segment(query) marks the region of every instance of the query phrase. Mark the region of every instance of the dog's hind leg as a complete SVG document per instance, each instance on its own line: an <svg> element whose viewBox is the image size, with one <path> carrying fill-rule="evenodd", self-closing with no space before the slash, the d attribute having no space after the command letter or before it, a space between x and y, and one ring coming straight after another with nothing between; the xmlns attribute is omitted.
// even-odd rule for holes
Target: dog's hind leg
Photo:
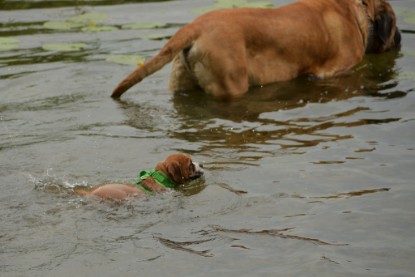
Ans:
<svg viewBox="0 0 415 277"><path fill-rule="evenodd" d="M193 74L192 74L188 64L183 55L183 53L179 53L173 60L171 74L170 73L169 89L174 92L192 90L198 88L199 86Z"/></svg>
<svg viewBox="0 0 415 277"><path fill-rule="evenodd" d="M218 99L230 99L237 98L245 94L248 90L248 76L244 48L234 52L235 47L225 47L222 52L209 51L213 48L211 40L201 42L196 42L190 47L184 50L174 58L170 78L169 88L173 91L180 91L191 90L200 87L207 93Z"/></svg>
<svg viewBox="0 0 415 277"><path fill-rule="evenodd" d="M239 98L246 94L249 88L248 76L246 67L242 66L235 66L227 67L223 63L221 68L220 65L215 65L210 73L211 73L212 79L211 83L206 84L206 87L202 86L207 92L211 94L216 98L225 100L229 100ZM223 74L218 74L217 72L221 72Z"/></svg>
<svg viewBox="0 0 415 277"><path fill-rule="evenodd" d="M216 56L216 53L210 53L210 59L204 59L195 64L194 69L194 73L201 88L206 92L218 99L228 100L238 98L244 95L248 91L249 87L247 68L243 62L243 57L236 62L232 60L224 60L221 55Z"/></svg>

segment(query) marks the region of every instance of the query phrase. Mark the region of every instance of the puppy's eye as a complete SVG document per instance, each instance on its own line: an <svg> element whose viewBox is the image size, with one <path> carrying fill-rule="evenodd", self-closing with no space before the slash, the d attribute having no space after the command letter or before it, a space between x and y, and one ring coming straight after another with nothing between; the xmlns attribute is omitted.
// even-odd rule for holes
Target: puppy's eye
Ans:
<svg viewBox="0 0 415 277"><path fill-rule="evenodd" d="M195 171L195 166L192 162L191 164L190 162L189 167L190 172L191 172Z"/></svg>

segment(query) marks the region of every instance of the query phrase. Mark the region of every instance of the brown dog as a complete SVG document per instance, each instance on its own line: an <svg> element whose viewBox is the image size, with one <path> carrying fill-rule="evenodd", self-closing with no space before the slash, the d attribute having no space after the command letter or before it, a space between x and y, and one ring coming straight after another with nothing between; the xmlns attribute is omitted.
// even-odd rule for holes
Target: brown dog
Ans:
<svg viewBox="0 0 415 277"><path fill-rule="evenodd" d="M203 165L192 161L191 158L183 154L174 154L169 156L162 162L156 165L155 170L147 171L142 171L140 174L140 179L135 185L125 184L109 184L99 185L89 190L75 189L74 193L78 195L84 195L103 199L114 200L121 200L132 197L160 192L164 191L168 188L173 188L178 185L183 184L192 180L200 177L204 174Z"/></svg>
<svg viewBox="0 0 415 277"><path fill-rule="evenodd" d="M218 10L208 13L197 18L191 23L181 28L167 43L156 56L130 74L113 90L112 97L118 98L127 90L174 59L169 86L172 91L183 91L199 87L217 98L237 98L246 93L250 86L263 85L292 79L302 75L311 75L321 79L346 73L361 60L366 52L380 53L400 46L400 34L396 24L396 18L391 6L384 0L299 0L298 2L276 9L257 9L251 8Z"/></svg>

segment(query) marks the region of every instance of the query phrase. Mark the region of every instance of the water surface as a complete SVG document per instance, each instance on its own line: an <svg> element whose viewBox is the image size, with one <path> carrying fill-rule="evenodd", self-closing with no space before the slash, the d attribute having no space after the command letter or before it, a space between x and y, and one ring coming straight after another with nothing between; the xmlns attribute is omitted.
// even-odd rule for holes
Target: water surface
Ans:
<svg viewBox="0 0 415 277"><path fill-rule="evenodd" d="M243 99L229 103L217 102L197 91L173 95L166 90L170 68L166 67L126 93L119 102L108 97L115 85L135 67L107 61L111 56L135 54L152 57L177 29L197 16L194 10L212 5L212 1L0 1L0 37L9 37L16 46L0 51L0 219L0 271L2 276L348 276L415 276L415 182L415 95L415 40L414 9L412 0L390 1L398 14L398 24L403 33L402 50L379 55L368 55L350 76L323 81L297 80L254 89ZM177 151L184 152L205 163L206 180L148 199L135 199L122 204L100 203L71 195L71 188L109 181L132 182L139 170L151 168L166 156ZM66 21L86 13L97 13L107 15L68 29L51 29L44 26L47 21ZM163 28L125 29L124 25L145 22L163 22ZM74 51L47 50L46 44L83 44ZM111 26L111 31L88 31L81 28ZM274 0L276 7L290 1Z"/></svg>

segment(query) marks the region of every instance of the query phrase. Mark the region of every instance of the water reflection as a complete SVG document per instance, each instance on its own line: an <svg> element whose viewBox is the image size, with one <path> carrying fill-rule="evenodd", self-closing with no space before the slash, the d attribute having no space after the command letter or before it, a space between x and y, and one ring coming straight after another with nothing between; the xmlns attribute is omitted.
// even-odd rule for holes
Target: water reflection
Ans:
<svg viewBox="0 0 415 277"><path fill-rule="evenodd" d="M396 79L395 60L400 55L396 52L390 52L381 57L377 56L368 56L353 73L348 76L319 81L301 79L252 89L248 95L239 101L229 102L219 102L200 92L193 92L176 94L172 102L182 125L171 132L172 137L193 142L198 141L211 141L207 146L211 150L216 147L235 148L246 151L245 146L252 150L252 146L278 145L283 149L315 146L323 142L349 139L353 135L338 134L328 130L337 127L350 127L389 122L399 120L399 118L374 119L360 118L361 111L370 111L369 107L343 102L353 97L366 96L392 98L405 96L406 92L394 90L398 83ZM329 106L318 106L329 102ZM305 108L309 112L302 113ZM261 147L262 151L267 147Z"/></svg>
<svg viewBox="0 0 415 277"><path fill-rule="evenodd" d="M139 129L148 131L158 136L162 133L172 138L187 142L200 148L196 152L217 153L232 151L238 152L237 160L244 163L254 163L267 154L272 155L281 150L301 154L305 147L311 147L327 142L353 138L353 133L338 132L339 128L346 128L371 124L378 124L396 121L401 118L385 118L381 113L380 118L366 118L371 109L358 101L348 101L354 98L367 96L389 98L403 97L408 93L394 89L398 86L395 61L399 56L399 52L389 52L382 56L376 55L368 56L350 75L326 80L310 80L306 78L254 88L243 98L237 101L227 102L217 101L200 91L177 93L172 97L173 111L145 105L135 105L125 102L120 102L127 117L127 124ZM167 122L160 122L164 118Z"/></svg>
<svg viewBox="0 0 415 277"><path fill-rule="evenodd" d="M247 121L257 121L260 114L267 112L297 108L305 106L308 103L324 103L335 100L340 101L353 97L366 95L375 96L381 96L389 98L406 96L406 92L396 91L389 91L397 86L395 62L400 55L398 51L392 51L381 56L377 55L368 55L360 65L348 76L317 81L305 79L299 79L292 81L279 83L251 89L250 93L245 97L237 101L229 102L219 102L200 91L194 91L175 94L173 101L177 112L183 117L183 121L191 120L195 118L219 118L229 120L236 122Z"/></svg>
<svg viewBox="0 0 415 277"><path fill-rule="evenodd" d="M0 216L3 220L0 234L2 275L24 275L29 272L39 275L97 275L109 272L124 276L140 270L144 276L155 272L190 276L226 272L232 277L254 271L256 275L322 276L334 272L343 276L375 274L380 271L385 275L411 275L415 270L413 265L414 249L409 242L413 241L414 196L413 181L414 95L407 92L413 88L415 32L404 32L403 58L396 52L366 57L350 76L322 81L298 80L255 89L246 98L230 103L217 102L198 92L172 96L163 90L168 74L161 72L139 86L120 103L114 103L108 95L122 69L102 62L110 55L142 51L151 56L161 43L140 39L141 31L122 30L92 34L75 31L50 31L43 28L43 22L86 11L110 12L111 25L150 21L155 15L160 22L183 22L191 19L187 12L201 5L212 4L212 0L167 2L163 4L96 6L111 1L2 1L0 35L13 36L21 42L21 48L0 52L0 81L4 97L0 105L0 180L3 198L0 202ZM73 197L69 189L78 185L92 185L105 180L130 180L136 173L136 167L145 168L167 152L182 150L206 162L206 181L179 188L179 192L158 195L148 200L135 199L120 205L92 203ZM92 47L78 52L55 52L42 50L39 45L55 42L82 42ZM392 2L406 11L413 9L408 0ZM404 23L402 12L397 21L403 30L413 30L415 26ZM68 6L85 3L90 6L78 8L50 9L56 5ZM9 12L4 10L24 7L47 9ZM408 78L397 79L395 73L405 73ZM113 3L138 2L114 0Z"/></svg>

